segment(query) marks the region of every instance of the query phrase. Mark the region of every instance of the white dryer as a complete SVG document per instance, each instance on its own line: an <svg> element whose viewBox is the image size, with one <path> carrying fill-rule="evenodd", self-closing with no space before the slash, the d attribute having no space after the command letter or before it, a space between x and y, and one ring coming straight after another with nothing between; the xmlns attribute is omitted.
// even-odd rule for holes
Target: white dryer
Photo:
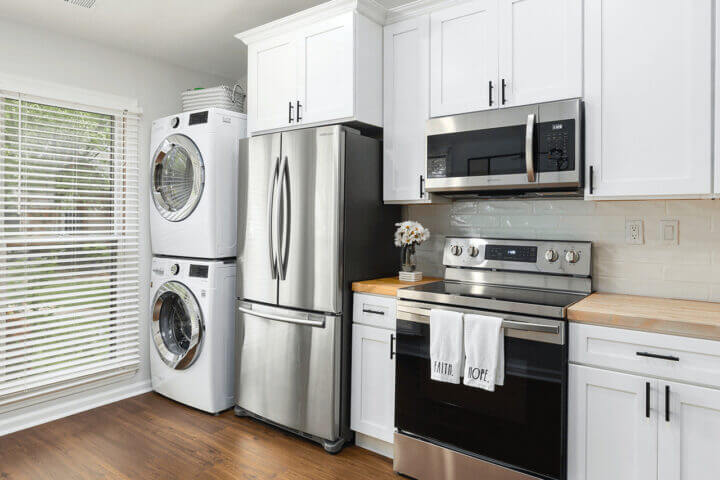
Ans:
<svg viewBox="0 0 720 480"><path fill-rule="evenodd" d="M235 257L237 250L237 197L239 150L239 140L246 137L246 115L217 108L212 108L165 117L152 122L151 147L152 160L150 178L152 203L150 217L152 250L153 254L213 259Z"/></svg>
<svg viewBox="0 0 720 480"><path fill-rule="evenodd" d="M234 318L236 270L235 260L211 261L156 257L152 260L151 289L151 333L150 361L152 385L155 391L176 401L210 413L217 413L234 405Z"/></svg>

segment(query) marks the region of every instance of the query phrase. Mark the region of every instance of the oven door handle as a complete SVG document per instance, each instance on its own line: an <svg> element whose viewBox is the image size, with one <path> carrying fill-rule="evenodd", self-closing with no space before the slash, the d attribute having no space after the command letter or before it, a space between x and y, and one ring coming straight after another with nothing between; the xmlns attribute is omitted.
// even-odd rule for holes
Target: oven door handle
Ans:
<svg viewBox="0 0 720 480"><path fill-rule="evenodd" d="M560 326L556 325L551 325L536 323L511 320L503 320L502 328L507 329L554 334L556 335L560 333ZM429 323L430 310L428 309L403 305L398 305L398 311L402 311L408 313L424 317L424 323Z"/></svg>
<svg viewBox="0 0 720 480"><path fill-rule="evenodd" d="M560 327L556 325L549 325L534 323L513 321L507 320L503 320L503 328L508 329L530 331L545 333L558 334L560 333Z"/></svg>
<svg viewBox="0 0 720 480"><path fill-rule="evenodd" d="M529 183L534 183L536 179L534 164L534 137L535 115L536 114L532 113L528 114L526 126L525 155L527 178Z"/></svg>

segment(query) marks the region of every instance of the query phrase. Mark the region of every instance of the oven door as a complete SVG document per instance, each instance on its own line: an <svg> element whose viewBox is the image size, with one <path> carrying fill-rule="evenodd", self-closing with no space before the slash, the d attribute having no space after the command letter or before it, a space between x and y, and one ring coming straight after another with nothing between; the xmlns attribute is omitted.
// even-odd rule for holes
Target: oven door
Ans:
<svg viewBox="0 0 720 480"><path fill-rule="evenodd" d="M505 357L506 366L505 385L496 387L495 392L430 380L429 337L429 308L445 308L462 312L495 315L499 313L455 308L421 302L411 302L398 300L396 350L396 388L395 425L399 432L420 438L511 469L545 479L562 480L566 478L567 353L564 321L515 315L502 315L505 320Z"/></svg>
<svg viewBox="0 0 720 480"><path fill-rule="evenodd" d="M432 119L427 122L427 191L439 193L494 191L567 190L580 188L582 184L581 146L580 141L582 103L578 100L566 101L457 115Z"/></svg>

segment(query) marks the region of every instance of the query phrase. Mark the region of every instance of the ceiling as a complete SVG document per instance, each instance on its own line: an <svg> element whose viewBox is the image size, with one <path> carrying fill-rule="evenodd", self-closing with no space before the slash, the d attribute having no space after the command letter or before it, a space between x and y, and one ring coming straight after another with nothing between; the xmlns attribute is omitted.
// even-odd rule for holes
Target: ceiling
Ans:
<svg viewBox="0 0 720 480"><path fill-rule="evenodd" d="M237 33L322 3L327 0L97 0L94 7L89 9L73 5L63 0L5 0L0 3L0 18L76 37L88 41L152 57L194 70L212 73L230 79L244 78L246 71L246 47L232 36ZM411 0L378 0L388 8L407 3Z"/></svg>

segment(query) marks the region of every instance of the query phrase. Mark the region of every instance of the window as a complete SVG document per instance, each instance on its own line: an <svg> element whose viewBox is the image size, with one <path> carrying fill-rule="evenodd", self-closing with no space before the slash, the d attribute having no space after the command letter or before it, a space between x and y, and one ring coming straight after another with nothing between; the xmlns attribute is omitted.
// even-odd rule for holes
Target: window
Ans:
<svg viewBox="0 0 720 480"><path fill-rule="evenodd" d="M9 410L56 396L120 379L137 371L139 364L138 326L139 312L139 280L138 115L127 111L104 110L0 91L0 411Z"/></svg>

